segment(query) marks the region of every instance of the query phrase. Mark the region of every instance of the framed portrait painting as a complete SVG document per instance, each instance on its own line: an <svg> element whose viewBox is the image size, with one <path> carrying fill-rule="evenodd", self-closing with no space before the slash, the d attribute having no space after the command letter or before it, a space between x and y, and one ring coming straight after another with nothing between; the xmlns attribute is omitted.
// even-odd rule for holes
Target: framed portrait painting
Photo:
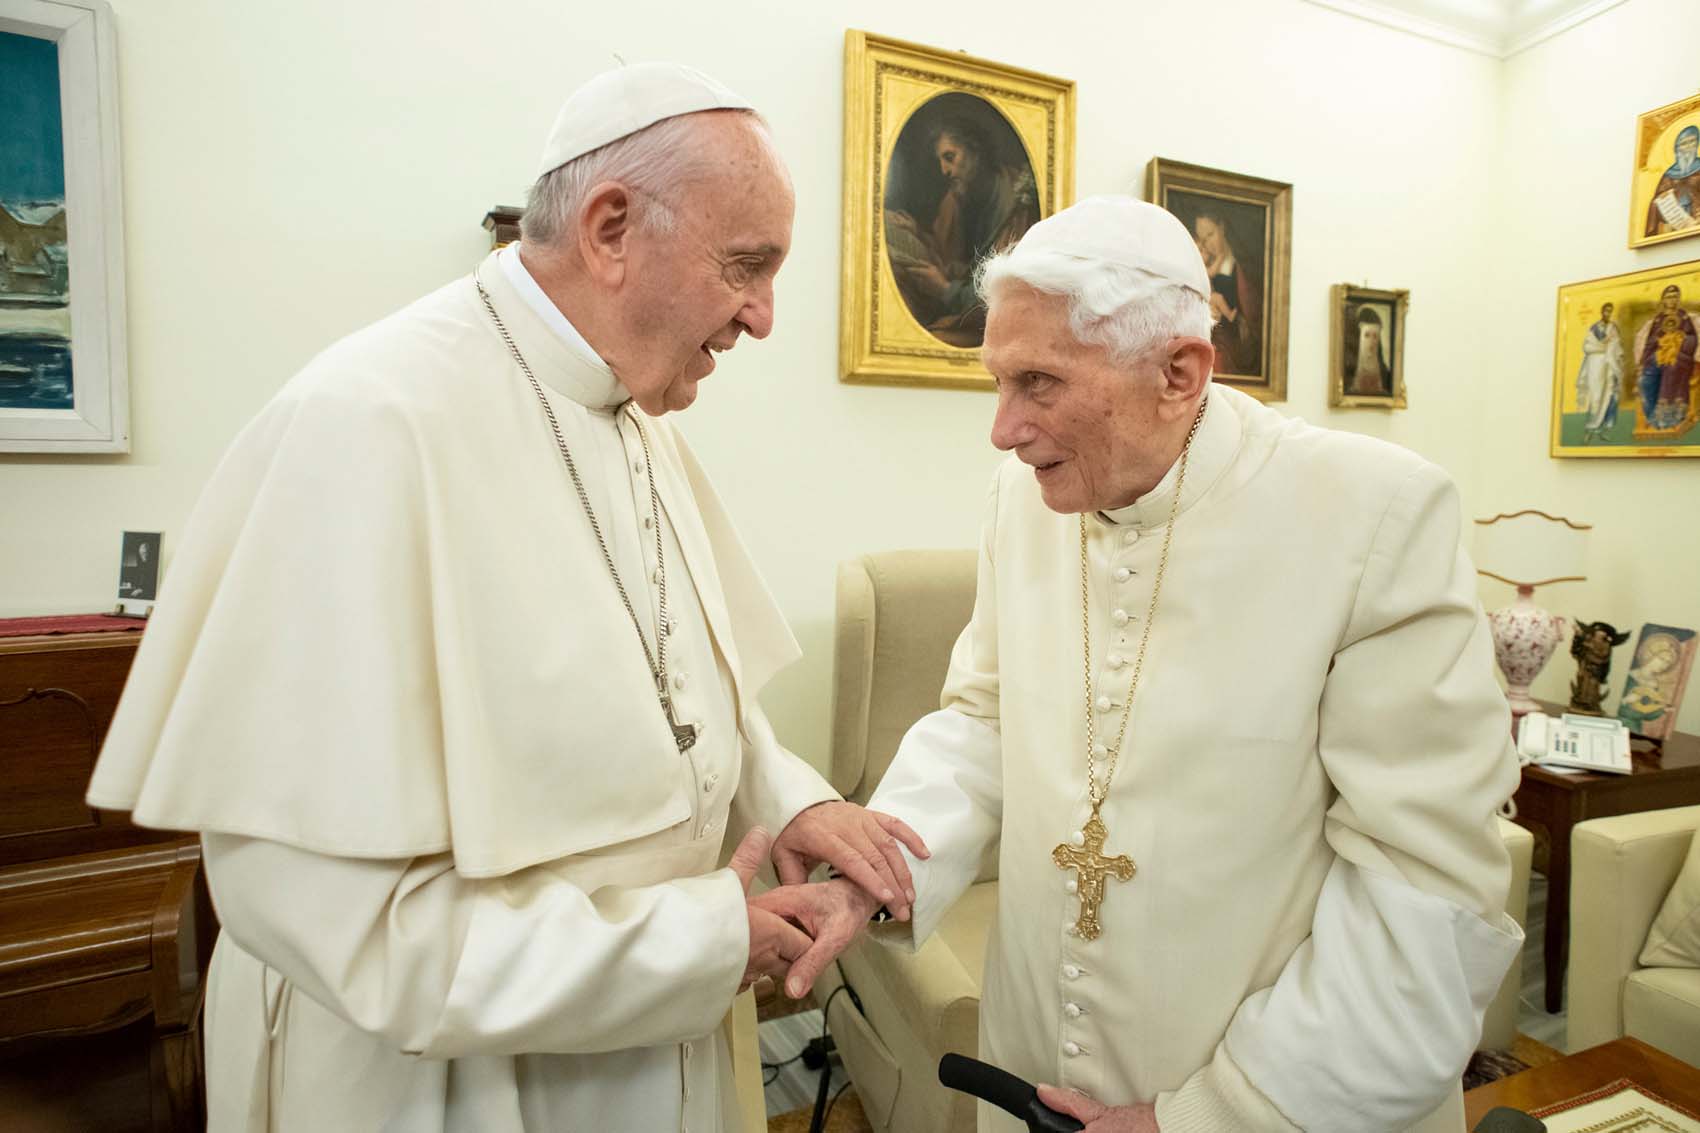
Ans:
<svg viewBox="0 0 1700 1133"><path fill-rule="evenodd" d="M1700 235L1700 93L1640 115L1637 120L1634 170L1632 184L1629 246L1638 247Z"/></svg>
<svg viewBox="0 0 1700 1133"><path fill-rule="evenodd" d="M1148 199L1178 217L1193 235L1211 277L1211 308L1216 321L1211 334L1216 353L1215 379L1268 402L1285 400L1290 273L1292 185L1155 157L1148 167Z"/></svg>
<svg viewBox="0 0 1700 1133"><path fill-rule="evenodd" d="M0 0L0 101L6 122L0 129L0 452L128 452L129 444L117 110L112 15L104 0Z"/></svg>
<svg viewBox="0 0 1700 1133"><path fill-rule="evenodd" d="M1331 348L1329 405L1336 407L1373 407L1400 409L1408 407L1403 367L1409 294L1407 290L1379 290L1338 283L1331 290Z"/></svg>
<svg viewBox="0 0 1700 1133"><path fill-rule="evenodd" d="M979 361L986 314L976 292L974 274L979 261L1016 241L1032 224L1070 202L1073 189L1074 89L1073 82L968 56L850 30L846 35L844 217L840 346L841 376L846 381L991 389L992 381Z"/></svg>
<svg viewBox="0 0 1700 1133"><path fill-rule="evenodd" d="M1700 456L1700 375L1695 372L1700 345L1700 260L1559 287L1551 405L1550 454L1555 457L1633 457Z"/></svg>

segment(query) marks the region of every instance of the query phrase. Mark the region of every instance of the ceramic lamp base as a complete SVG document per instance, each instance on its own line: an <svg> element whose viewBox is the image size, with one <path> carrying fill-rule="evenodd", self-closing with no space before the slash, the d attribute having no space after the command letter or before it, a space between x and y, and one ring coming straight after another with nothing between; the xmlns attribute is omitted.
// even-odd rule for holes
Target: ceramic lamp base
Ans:
<svg viewBox="0 0 1700 1133"><path fill-rule="evenodd" d="M1530 687L1564 636L1565 619L1534 606L1532 587L1520 586L1513 605L1487 614L1494 642L1496 659L1506 681L1506 695L1514 718L1540 709L1530 695Z"/></svg>

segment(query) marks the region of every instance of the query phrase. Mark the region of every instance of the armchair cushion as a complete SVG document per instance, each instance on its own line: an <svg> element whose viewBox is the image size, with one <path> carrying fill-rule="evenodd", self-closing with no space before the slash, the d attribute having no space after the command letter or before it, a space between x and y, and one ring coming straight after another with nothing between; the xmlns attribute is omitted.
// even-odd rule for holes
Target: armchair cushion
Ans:
<svg viewBox="0 0 1700 1133"><path fill-rule="evenodd" d="M1689 968L1645 968L1630 975L1624 984L1623 1007L1625 1033L1634 1036L1691 1064L1700 1065L1700 970Z"/></svg>
<svg viewBox="0 0 1700 1133"><path fill-rule="evenodd" d="M1678 876L1655 919L1639 959L1642 966L1700 969L1700 836L1691 841L1686 859Z"/></svg>

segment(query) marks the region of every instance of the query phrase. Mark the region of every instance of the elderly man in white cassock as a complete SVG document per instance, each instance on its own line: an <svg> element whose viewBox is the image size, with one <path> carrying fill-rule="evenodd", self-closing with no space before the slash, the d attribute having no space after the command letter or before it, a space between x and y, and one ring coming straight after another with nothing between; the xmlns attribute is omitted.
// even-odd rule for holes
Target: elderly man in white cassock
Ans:
<svg viewBox="0 0 1700 1133"><path fill-rule="evenodd" d="M983 984L980 1057L1048 1087L1041 1100L1084 1121L1090 1133L1462 1129L1459 1078L1522 933L1503 911L1510 869L1493 815L1518 782L1504 702L1491 673L1491 645L1460 539L1458 496L1442 470L1401 447L1292 420L1211 381L1209 279L1181 223L1152 204L1104 196L1046 218L982 269L989 312L983 357L1000 390L992 441L1007 452L985 507L975 610L954 651L941 707L910 730L870 805L907 820L933 851L915 866L914 919L896 932L921 941L974 879L983 848L998 843L999 899ZM981 1130L1019 1128L982 1104Z"/></svg>
<svg viewBox="0 0 1700 1133"><path fill-rule="evenodd" d="M738 989L765 972L781 980L813 944L794 924L825 924L800 885L747 897L751 875L770 853L786 882L825 859L904 917L911 881L892 833L926 850L902 824L842 802L813 770L778 744L755 696L797 648L697 462L663 414L690 405L720 352L772 328L774 279L791 240L793 191L764 122L733 92L689 68L643 64L595 78L567 101L552 132L517 244L490 256L473 273L331 347L291 380L233 443L192 518L88 792L93 805L131 809L140 823L202 832L209 882L222 923L205 1008L211 1130L728 1131L738 1127L727 1053L716 1029ZM748 830L726 869L716 869L728 831Z"/></svg>

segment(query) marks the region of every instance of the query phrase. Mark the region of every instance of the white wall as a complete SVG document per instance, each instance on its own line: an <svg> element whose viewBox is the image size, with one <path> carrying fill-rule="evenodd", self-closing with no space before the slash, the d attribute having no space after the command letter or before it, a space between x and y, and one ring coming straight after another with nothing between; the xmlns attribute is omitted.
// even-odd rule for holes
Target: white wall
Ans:
<svg viewBox="0 0 1700 1133"><path fill-rule="evenodd" d="M120 51L135 452L108 459L9 456L1 462L0 614L89 610L110 602L119 529L178 531L224 444L287 377L322 345L469 268L488 244L476 221L491 204L520 202L537 149L563 93L619 57L686 61L719 75L765 109L794 172L799 198L794 253L780 280L778 330L726 357L682 423L719 484L808 654L765 697L783 737L810 758L825 758L834 564L866 549L971 545L994 454L986 438L993 402L987 394L840 385L837 375L843 31L849 25L1075 78L1079 82L1077 193L1139 190L1153 154L1295 182L1290 411L1409 444L1452 470L1474 515L1510 500L1509 477L1551 485L1559 507L1581 492L1605 535L1609 503L1652 479L1673 496L1681 467L1557 466L1543 455L1553 283L1639 264L1620 247L1632 113L1671 98L1682 36L1642 35L1585 108L1577 73L1589 67L1590 24L1512 66L1510 148L1545 178L1509 176L1500 130L1505 65L1294 0L1164 0L1055 9L983 2L631 3L606 10L534 0L470 4L115 0ZM1327 411L1328 285L1346 281L1412 289L1408 412ZM1649 603L1619 619L1700 617L1655 595L1650 579L1680 570L1648 561L1677 502L1669 498L1602 543L1626 563L1622 593L1645 587ZM1648 9L1693 23L1687 0L1633 0L1608 18L1640 22ZM1580 243L1515 214L1529 194ZM1655 82L1644 57L1663 51L1666 82ZM1510 269L1526 255L1543 266L1527 281Z"/></svg>
<svg viewBox="0 0 1700 1133"><path fill-rule="evenodd" d="M1458 402L1459 414L1476 421L1480 455L1474 494L1484 515L1531 506L1591 523L1588 582L1540 588L1535 601L1548 609L1587 621L1603 620L1636 633L1645 621L1700 629L1700 464L1692 460L1556 460L1547 456L1556 294L1560 284L1700 259L1700 238L1633 251L1626 248L1635 115L1695 93L1700 83L1693 44L1700 42L1700 5L1691 0L1630 0L1578 28L1512 58L1505 67L1503 153L1498 169L1496 237L1481 261L1492 282L1490 372L1475 398ZM1536 695L1564 702L1575 667L1563 646L1535 686ZM1632 653L1634 638L1615 653L1608 709L1614 709ZM1680 730L1700 732L1700 684L1692 686L1677 720ZM1481 596L1490 607L1508 603L1512 587L1484 580Z"/></svg>

